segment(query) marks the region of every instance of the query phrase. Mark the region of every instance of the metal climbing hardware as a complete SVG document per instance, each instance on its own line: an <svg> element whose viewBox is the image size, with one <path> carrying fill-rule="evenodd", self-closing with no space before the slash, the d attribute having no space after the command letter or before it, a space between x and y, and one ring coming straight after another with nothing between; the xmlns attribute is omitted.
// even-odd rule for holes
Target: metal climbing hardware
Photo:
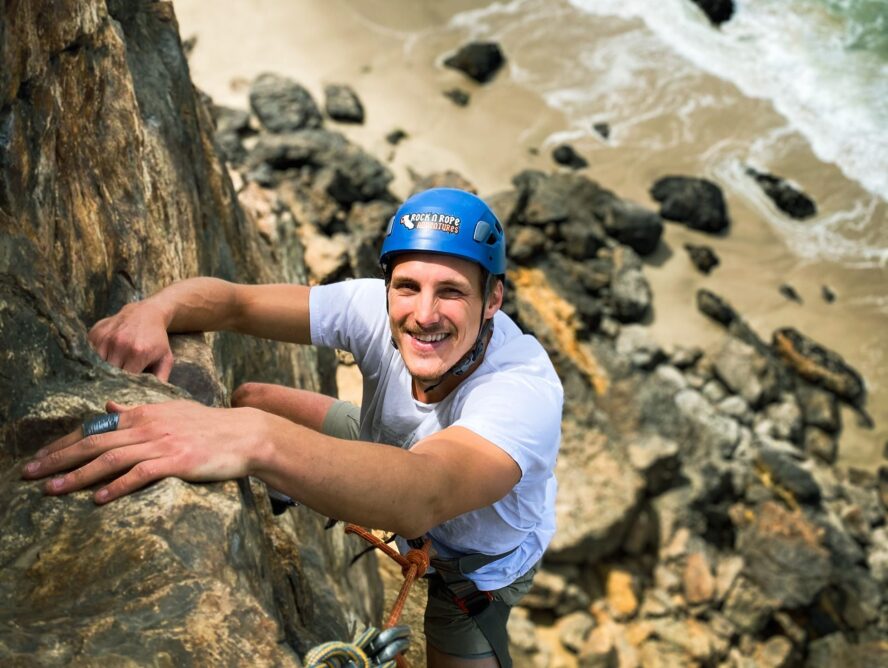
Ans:
<svg viewBox="0 0 888 668"><path fill-rule="evenodd" d="M381 631L374 627L370 626L356 636L352 643L336 641L326 642L311 649L305 656L305 667L310 668L396 668L398 655L405 651L409 645L411 632L408 626L401 625L388 628Z"/></svg>

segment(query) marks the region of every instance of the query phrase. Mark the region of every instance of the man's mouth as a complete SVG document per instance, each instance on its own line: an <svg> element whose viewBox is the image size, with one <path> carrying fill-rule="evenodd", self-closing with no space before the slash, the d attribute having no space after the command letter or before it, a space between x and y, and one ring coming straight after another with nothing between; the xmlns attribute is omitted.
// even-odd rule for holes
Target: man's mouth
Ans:
<svg viewBox="0 0 888 668"><path fill-rule="evenodd" d="M431 333L406 331L407 335L414 340L414 344L422 347L429 346L434 346L450 336L448 332L437 332Z"/></svg>

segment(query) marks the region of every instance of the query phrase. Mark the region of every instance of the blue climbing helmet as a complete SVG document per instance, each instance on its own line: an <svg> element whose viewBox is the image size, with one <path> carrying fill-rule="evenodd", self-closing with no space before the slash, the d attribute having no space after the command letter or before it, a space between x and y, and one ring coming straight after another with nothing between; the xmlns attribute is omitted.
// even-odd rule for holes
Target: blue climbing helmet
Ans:
<svg viewBox="0 0 888 668"><path fill-rule="evenodd" d="M452 188L433 188L419 193L406 200L389 222L380 255L380 263L385 273L389 272L391 258L400 253L413 252L437 253L459 257L477 263L491 275L502 276L506 270L505 236L502 226L489 206L480 198L468 192Z"/></svg>

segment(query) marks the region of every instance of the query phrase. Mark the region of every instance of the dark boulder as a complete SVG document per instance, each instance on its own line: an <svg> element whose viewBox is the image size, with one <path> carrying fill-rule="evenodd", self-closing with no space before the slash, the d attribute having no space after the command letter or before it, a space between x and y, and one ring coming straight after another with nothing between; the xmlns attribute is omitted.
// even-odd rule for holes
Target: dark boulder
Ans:
<svg viewBox="0 0 888 668"><path fill-rule="evenodd" d="M374 157L356 145L350 143L341 134L321 129L312 129L292 133L261 136L249 156L248 161L254 168L265 165L276 171L287 171L305 167L317 177L318 184L338 202L349 205L357 201L367 201L386 197L388 185L393 178L392 173ZM277 178L287 178L285 173Z"/></svg>
<svg viewBox="0 0 888 668"><path fill-rule="evenodd" d="M621 245L614 250L614 268L611 280L611 306L615 318L622 322L638 322L644 320L650 312L652 301L652 294L650 286L643 273L641 261L631 248Z"/></svg>
<svg viewBox="0 0 888 668"><path fill-rule="evenodd" d="M593 128L603 139L607 140L610 135L610 127L608 123L602 122L593 124Z"/></svg>
<svg viewBox="0 0 888 668"><path fill-rule="evenodd" d="M491 195L486 195L482 198L490 207L502 225L506 228L508 241L512 242L513 227L518 225L517 217L524 205L521 193L514 189L510 189L495 193Z"/></svg>
<svg viewBox="0 0 888 668"><path fill-rule="evenodd" d="M266 73L257 77L252 83L249 96L251 108L265 128L271 133L286 133L308 128L319 128L322 124L322 117L314 100L309 92L301 85L289 78L270 73Z"/></svg>
<svg viewBox="0 0 888 668"><path fill-rule="evenodd" d="M650 191L652 197L661 204L660 214L663 218L684 223L690 228L711 233L718 233L730 226L722 190L714 183L705 179L681 176L667 176L656 181Z"/></svg>
<svg viewBox="0 0 888 668"><path fill-rule="evenodd" d="M254 133L250 125L249 113L243 110L213 105L211 111L215 125L214 138L225 159L232 164L241 164L246 158L247 154L241 141Z"/></svg>
<svg viewBox="0 0 888 668"><path fill-rule="evenodd" d="M755 179L758 184L779 209L794 219L802 220L816 215L817 211L816 204L808 195L789 184L785 179L766 173L760 172L750 167L745 171L748 175Z"/></svg>
<svg viewBox="0 0 888 668"><path fill-rule="evenodd" d="M695 267L701 272L708 275L714 268L720 264L720 261L714 250L709 245L698 245L686 243L684 247Z"/></svg>
<svg viewBox="0 0 888 668"><path fill-rule="evenodd" d="M599 249L605 246L607 240L602 226L596 221L570 221L561 225L559 229L564 242L562 250L567 256L575 260L585 260L595 257Z"/></svg>
<svg viewBox="0 0 888 668"><path fill-rule="evenodd" d="M324 91L325 95L325 110L328 116L336 121L360 124L364 122L364 108L356 93L350 86L338 84L325 85Z"/></svg>
<svg viewBox="0 0 888 668"><path fill-rule="evenodd" d="M587 225L600 224L606 217L608 210L617 199L614 194L602 188L595 182L580 174L565 172L558 172L550 175L534 170L526 170L513 177L513 182L524 205L516 220L525 224L547 227L551 223L558 224L570 222L579 222Z"/></svg>
<svg viewBox="0 0 888 668"><path fill-rule="evenodd" d="M793 498L798 501L804 503L816 504L820 500L821 491L811 473L800 465L794 457L780 449L765 446L761 449L759 461L761 468L767 472L773 482L792 494Z"/></svg>
<svg viewBox="0 0 888 668"><path fill-rule="evenodd" d="M442 172L437 172L425 175L411 174L413 181L410 196L432 188L453 188L477 194L477 190L474 185L458 172L451 170L447 170Z"/></svg>
<svg viewBox="0 0 888 668"><path fill-rule="evenodd" d="M836 300L836 295L834 291L827 285L823 285L821 288L821 295L824 301L828 303L832 303Z"/></svg>
<svg viewBox="0 0 888 668"><path fill-rule="evenodd" d="M388 143L394 146L398 144L409 136L405 130L397 128L387 134L385 138Z"/></svg>
<svg viewBox="0 0 888 668"><path fill-rule="evenodd" d="M801 304L803 300L794 287L788 284L781 284L778 288L779 293L785 298L790 301Z"/></svg>
<svg viewBox="0 0 888 668"><path fill-rule="evenodd" d="M528 264L540 258L548 240L546 236L539 228L527 226L520 226L511 235L507 247L508 256L514 261L519 264Z"/></svg>
<svg viewBox="0 0 888 668"><path fill-rule="evenodd" d="M463 46L454 54L444 59L444 65L461 71L479 83L485 83L494 77L505 61L504 56L498 44L494 42L472 42Z"/></svg>
<svg viewBox="0 0 888 668"><path fill-rule="evenodd" d="M658 246L663 230L663 224L661 218L655 213L630 201L614 198L608 206L604 207L603 226L608 235L622 244L629 246L640 255L647 255L655 251Z"/></svg>
<svg viewBox="0 0 888 668"><path fill-rule="evenodd" d="M756 509L754 520L739 530L737 545L747 565L743 574L757 584L780 607L797 608L810 604L829 582L831 572L830 555L823 545L817 527L811 524L803 514L787 511L775 502L765 502Z"/></svg>
<svg viewBox="0 0 888 668"><path fill-rule="evenodd" d="M807 382L799 381L796 394L805 424L819 428L832 434L837 433L841 427L841 419L837 400L835 395Z"/></svg>
<svg viewBox="0 0 888 668"><path fill-rule="evenodd" d="M733 0L692 0L706 15L714 26L720 26L721 24L730 20L734 12L734 4Z"/></svg>
<svg viewBox="0 0 888 668"><path fill-rule="evenodd" d="M460 107L464 107L468 105L470 101L470 94L464 90L459 88L452 88L443 92L443 95L452 101L456 105Z"/></svg>
<svg viewBox="0 0 888 668"><path fill-rule="evenodd" d="M714 293L704 289L700 289L697 293L697 305L699 310L706 315L722 325L727 326L736 321L739 320L739 316L730 304Z"/></svg>
<svg viewBox="0 0 888 668"><path fill-rule="evenodd" d="M785 328L774 331L772 342L773 349L783 358L785 363L803 378L832 392L853 405L859 407L865 399L865 384L860 374L846 363L840 355L818 344L793 328Z"/></svg>
<svg viewBox="0 0 888 668"><path fill-rule="evenodd" d="M574 148L567 144L563 144L556 147L552 152L553 160L557 163L568 167L572 169L581 169L588 166L588 161L578 154Z"/></svg>

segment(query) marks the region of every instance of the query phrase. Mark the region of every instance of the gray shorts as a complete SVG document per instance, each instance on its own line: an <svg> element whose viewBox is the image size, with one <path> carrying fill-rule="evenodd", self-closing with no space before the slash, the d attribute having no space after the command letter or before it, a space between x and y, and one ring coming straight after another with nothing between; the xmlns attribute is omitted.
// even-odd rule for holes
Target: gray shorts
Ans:
<svg viewBox="0 0 888 668"><path fill-rule="evenodd" d="M440 652L466 659L478 659L485 658L495 655L493 649L473 618L462 611L454 601L452 594L440 578L432 574L429 578L429 591L424 626L427 642ZM507 586L492 592L494 599L503 602L512 609L530 589L538 566L534 566L529 571Z"/></svg>
<svg viewBox="0 0 888 668"><path fill-rule="evenodd" d="M328 411L321 426L321 432L327 435L348 440L358 440L360 431L360 408L351 402L341 400L337 400Z"/></svg>
<svg viewBox="0 0 888 668"><path fill-rule="evenodd" d="M453 600L451 593L439 578L431 575L429 579L429 592L424 627L427 641L439 651L446 654L468 659L479 659L495 655L493 649L473 619L464 613ZM322 424L322 433L339 438L357 440L360 432L360 408L350 402L339 400L332 405ZM510 585L492 592L494 598L512 607L530 590L537 567L535 566Z"/></svg>

